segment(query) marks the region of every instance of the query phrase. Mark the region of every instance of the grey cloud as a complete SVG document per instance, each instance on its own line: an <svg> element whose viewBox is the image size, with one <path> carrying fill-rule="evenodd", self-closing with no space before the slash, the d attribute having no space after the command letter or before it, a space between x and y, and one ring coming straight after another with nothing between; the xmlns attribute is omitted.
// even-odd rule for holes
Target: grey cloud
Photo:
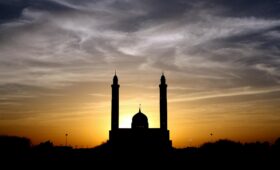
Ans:
<svg viewBox="0 0 280 170"><path fill-rule="evenodd" d="M28 5L27 1L19 0L12 0L10 1L1 1L0 4L0 24L9 20L12 20L17 18L20 17L22 10L28 6Z"/></svg>
<svg viewBox="0 0 280 170"><path fill-rule="evenodd" d="M280 4L279 0L271 0L267 1L259 0L245 0L247 1L241 0L228 1L226 0L211 0L209 1L207 0L206 4L204 4L214 8L218 7L223 9L219 11L219 15L229 16L238 17L250 17L271 18L279 18L280 14L279 10L280 8Z"/></svg>
<svg viewBox="0 0 280 170"><path fill-rule="evenodd" d="M74 86L80 82L108 81L115 68L133 84L137 84L135 78L139 71L154 75L164 71L168 73L172 81L178 83L179 88L198 89L194 92L213 90L214 94L219 89L232 89L237 87L266 88L273 88L279 85L279 42L280 38L279 27L280 26L278 1L228 1L215 0L205 1L184 1L180 0L170 1L152 0L140 1L128 1L104 0L96 1L84 0L80 1L68 0L31 0L0 3L0 8L13 9L12 11L1 11L0 38L0 83L5 90L0 90L0 94L20 95L12 93L11 84L21 85L20 91L38 96L35 86L47 89L65 88L69 86ZM14 99L5 102L15 102Z"/></svg>
<svg viewBox="0 0 280 170"><path fill-rule="evenodd" d="M25 9L30 9L42 11L55 12L64 12L69 11L72 9L68 7L55 2L56 1L46 0L11 0L9 1L1 1L0 4L0 24L2 23L9 22L13 21L22 17L22 14Z"/></svg>

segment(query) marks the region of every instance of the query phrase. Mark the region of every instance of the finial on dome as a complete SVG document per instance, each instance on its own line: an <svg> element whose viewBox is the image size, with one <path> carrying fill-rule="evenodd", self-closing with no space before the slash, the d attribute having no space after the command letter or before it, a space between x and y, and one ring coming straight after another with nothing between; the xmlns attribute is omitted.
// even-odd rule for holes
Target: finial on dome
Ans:
<svg viewBox="0 0 280 170"><path fill-rule="evenodd" d="M139 111L141 114L141 104L139 104Z"/></svg>

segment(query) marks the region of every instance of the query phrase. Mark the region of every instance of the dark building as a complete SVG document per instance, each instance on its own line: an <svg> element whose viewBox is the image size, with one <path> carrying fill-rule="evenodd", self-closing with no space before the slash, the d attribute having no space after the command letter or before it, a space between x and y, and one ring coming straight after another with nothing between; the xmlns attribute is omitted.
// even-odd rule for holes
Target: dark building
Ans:
<svg viewBox="0 0 280 170"><path fill-rule="evenodd" d="M119 128L119 88L118 79L116 75L114 75L112 87L112 95L111 126L111 130L109 133L109 142L113 148L113 152L117 154L141 154L146 153L150 155L167 153L172 147L172 144L169 138L169 131L167 128L167 86L165 76L162 74L160 81L159 89L160 93L159 97L160 103L160 128L149 128L148 119L146 115L142 113L139 107L139 112L134 115L132 119L131 128Z"/></svg>

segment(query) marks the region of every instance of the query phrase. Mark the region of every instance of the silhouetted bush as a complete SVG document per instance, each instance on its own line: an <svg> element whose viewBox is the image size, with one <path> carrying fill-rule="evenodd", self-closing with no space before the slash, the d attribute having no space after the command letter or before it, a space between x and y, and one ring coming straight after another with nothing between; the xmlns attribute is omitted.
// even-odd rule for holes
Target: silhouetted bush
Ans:
<svg viewBox="0 0 280 170"><path fill-rule="evenodd" d="M8 159L12 158L13 159L18 159L24 157L28 154L31 147L31 141L27 138L23 137L11 136L0 136L0 158L5 159L5 160Z"/></svg>
<svg viewBox="0 0 280 170"><path fill-rule="evenodd" d="M230 156L238 154L242 152L242 145L240 142L236 142L225 139L221 140L219 140L213 143L207 143L203 144L200 148L203 153L208 154L219 156L223 156L222 157L226 156Z"/></svg>
<svg viewBox="0 0 280 170"><path fill-rule="evenodd" d="M30 149L31 145L31 141L27 138L23 137L11 136L0 136L0 147L1 151L7 151L8 149L9 153L11 151L22 151Z"/></svg>
<svg viewBox="0 0 280 170"><path fill-rule="evenodd" d="M279 151L280 151L280 138L276 139L276 140L274 144L273 143L273 148Z"/></svg>
<svg viewBox="0 0 280 170"><path fill-rule="evenodd" d="M52 142L48 140L48 141L40 143L39 145L35 146L37 149L42 150L49 150L53 148L53 143Z"/></svg>

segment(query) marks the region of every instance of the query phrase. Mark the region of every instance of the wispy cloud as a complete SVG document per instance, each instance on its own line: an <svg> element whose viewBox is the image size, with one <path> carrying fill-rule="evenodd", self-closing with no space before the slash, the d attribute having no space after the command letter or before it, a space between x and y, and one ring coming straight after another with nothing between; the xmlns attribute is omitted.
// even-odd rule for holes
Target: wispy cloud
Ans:
<svg viewBox="0 0 280 170"><path fill-rule="evenodd" d="M279 2L275 0L269 2L249 0L245 2L240 0L233 2L215 0L211 1L169 1L151 0L139 1L97 0L93 1L85 0L78 1L70 0L47 0L41 1L29 0L23 1L18 0L6 2L0 2L0 80L1 89L0 94L10 98L6 103L23 101L23 96L31 96L36 97L40 96L51 97L43 94L56 94L57 90L68 88L75 88L81 82L101 83L105 87L110 81L115 68L117 69L121 78L130 90L134 88L149 90L153 93L158 84L158 77L162 71L166 72L170 85L170 93L176 95L172 101L185 101L242 95L263 94L278 91L280 63L279 57L280 51L280 23ZM89 91L84 94L92 98L101 98L100 92ZM180 96L177 91L186 92L196 95L193 96ZM238 89L238 87L252 87L246 91ZM17 85L16 92L10 85ZM62 91L56 98L67 93Z"/></svg>
<svg viewBox="0 0 280 170"><path fill-rule="evenodd" d="M233 97L240 97L248 95L259 95L272 93L276 92L280 92L280 88L278 87L266 89L257 89L259 90L254 89L250 89L250 87L245 87L243 88L237 88L225 90L222 90L214 92L207 92L197 93L186 95L182 95L185 97L178 95L178 98L174 97L174 99L171 99L170 102L181 102L192 101L210 99L216 98Z"/></svg>

